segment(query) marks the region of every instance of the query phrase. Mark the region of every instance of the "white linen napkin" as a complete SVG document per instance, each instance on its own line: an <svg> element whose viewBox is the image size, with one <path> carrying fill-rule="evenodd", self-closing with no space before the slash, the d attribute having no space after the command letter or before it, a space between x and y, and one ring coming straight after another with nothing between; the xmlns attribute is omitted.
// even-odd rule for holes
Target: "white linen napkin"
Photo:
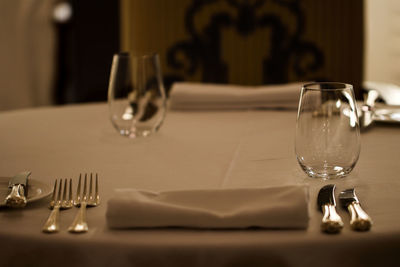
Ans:
<svg viewBox="0 0 400 267"><path fill-rule="evenodd" d="M301 88L304 83L294 83L279 85L257 86L253 87L247 86L230 85L208 84L183 82L173 83L170 95L170 105L171 109L182 110L201 110L236 109L273 108L297 109L298 105Z"/></svg>
<svg viewBox="0 0 400 267"><path fill-rule="evenodd" d="M167 191L158 193L132 189L122 189L116 190L116 195L108 201L106 216L108 227L113 228L166 227L221 228L242 228L255 227L285 229L304 229L308 227L308 186L289 185L280 187L235 189Z"/></svg>

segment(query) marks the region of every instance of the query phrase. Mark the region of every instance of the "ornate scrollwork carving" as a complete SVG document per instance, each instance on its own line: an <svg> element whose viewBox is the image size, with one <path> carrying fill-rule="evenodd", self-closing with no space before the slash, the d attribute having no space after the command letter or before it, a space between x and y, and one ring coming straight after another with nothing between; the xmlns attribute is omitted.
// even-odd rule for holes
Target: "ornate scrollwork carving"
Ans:
<svg viewBox="0 0 400 267"><path fill-rule="evenodd" d="M184 21L186 31L190 37L175 44L167 51L167 64L170 69L177 70L174 74L168 75L167 79L174 80L185 80L178 73L184 73L185 76L189 76L202 69L202 82L229 83L228 66L222 57L222 31L231 28L245 38L261 29L270 29L271 35L268 56L260 59L263 63L263 83L284 83L289 81L289 72L293 73L301 79L310 79L314 73L324 65L324 56L320 49L314 44L309 41L304 40L303 36L305 24L305 17L298 0L194 0L187 8ZM225 1L230 10L221 9L211 15L207 23L200 30L195 24L196 17L208 6L219 1ZM278 14L271 11L259 11L267 2L278 6L290 15L295 24L289 24Z"/></svg>

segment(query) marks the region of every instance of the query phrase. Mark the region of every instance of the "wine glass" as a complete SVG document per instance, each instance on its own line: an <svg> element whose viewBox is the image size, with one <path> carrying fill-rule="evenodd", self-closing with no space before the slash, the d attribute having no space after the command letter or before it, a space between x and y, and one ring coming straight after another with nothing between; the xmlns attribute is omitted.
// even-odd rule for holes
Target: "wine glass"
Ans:
<svg viewBox="0 0 400 267"><path fill-rule="evenodd" d="M113 125L121 135L132 138L148 136L158 131L164 120L166 111L166 97L161 74L159 58L158 53L148 54L131 55L127 53L114 54L112 65L108 91L108 99L110 118Z"/></svg>
<svg viewBox="0 0 400 267"><path fill-rule="evenodd" d="M343 83L329 82L323 83L312 83L302 86L298 110L296 127L295 148L296 157L301 167L308 176L315 178L330 179L344 177L350 173L356 164L359 157L360 149L360 131L355 98L352 85Z"/></svg>

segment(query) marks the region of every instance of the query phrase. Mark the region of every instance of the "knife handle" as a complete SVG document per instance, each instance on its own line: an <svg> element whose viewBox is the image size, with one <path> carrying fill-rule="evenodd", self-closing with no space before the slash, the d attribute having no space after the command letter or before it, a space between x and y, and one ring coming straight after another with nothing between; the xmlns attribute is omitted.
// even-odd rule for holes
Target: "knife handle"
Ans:
<svg viewBox="0 0 400 267"><path fill-rule="evenodd" d="M25 196L25 190L24 185L20 184L13 185L10 193L6 198L5 200L6 202L6 206L14 208L21 208L26 206L27 202L27 200Z"/></svg>
<svg viewBox="0 0 400 267"><path fill-rule="evenodd" d="M365 211L363 210L358 202L353 202L348 205L348 209L350 213L351 217L350 224L352 229L358 231L367 231L371 228L372 224L372 220L371 219Z"/></svg>
<svg viewBox="0 0 400 267"><path fill-rule="evenodd" d="M336 206L327 204L322 207L323 213L323 217L321 225L321 230L328 233L336 233L340 232L343 227L343 223L341 218L336 211L335 207Z"/></svg>

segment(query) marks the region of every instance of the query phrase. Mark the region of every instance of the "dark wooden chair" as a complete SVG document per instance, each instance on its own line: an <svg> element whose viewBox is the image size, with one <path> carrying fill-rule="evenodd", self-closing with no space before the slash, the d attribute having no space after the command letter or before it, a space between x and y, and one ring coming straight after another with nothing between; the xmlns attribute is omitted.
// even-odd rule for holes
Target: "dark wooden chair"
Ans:
<svg viewBox="0 0 400 267"><path fill-rule="evenodd" d="M123 19L122 42L125 50L152 50L160 53L164 75L167 86L176 81L196 81L214 83L227 83L253 85L281 83L312 80L339 81L353 84L359 97L362 78L363 44L363 0L301 0L177 0L171 1L153 0L135 1L122 1Z"/></svg>

